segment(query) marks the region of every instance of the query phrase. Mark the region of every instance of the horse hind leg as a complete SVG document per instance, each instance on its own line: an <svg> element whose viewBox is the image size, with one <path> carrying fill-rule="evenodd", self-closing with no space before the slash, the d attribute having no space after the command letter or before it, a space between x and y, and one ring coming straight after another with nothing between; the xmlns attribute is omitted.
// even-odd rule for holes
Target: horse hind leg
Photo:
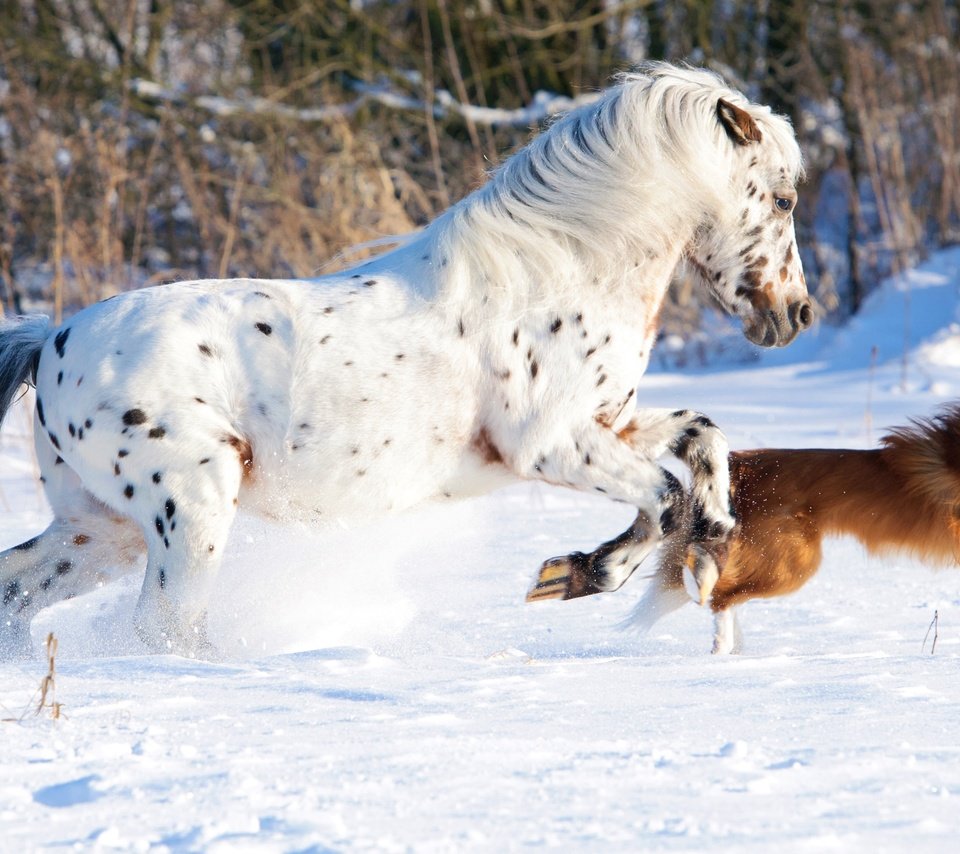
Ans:
<svg viewBox="0 0 960 854"><path fill-rule="evenodd" d="M104 582L110 571L126 572L136 568L144 550L143 538L132 521L112 511L85 488L79 476L55 451L47 439L39 419L35 418L34 427L37 458L46 495L55 517L44 532L0 553L0 649L7 655L26 654L30 649L29 625L33 616L45 607L82 594Z"/></svg>
<svg viewBox="0 0 960 854"><path fill-rule="evenodd" d="M147 542L147 567L136 611L136 629L142 641L153 650L195 657L210 657L216 653L206 634L207 608L236 512L239 490L244 472L248 470L235 453L222 446L212 449L199 470L187 472L176 464L163 472L162 483L167 489L143 489L148 498L140 502L137 515Z"/></svg>
<svg viewBox="0 0 960 854"><path fill-rule="evenodd" d="M30 649L29 626L31 619L41 610L60 601L78 596L95 588L108 578L110 571L126 572L135 568L143 551L143 541L139 531L131 521L112 513L88 493L75 493L74 511L68 516L57 516L43 533L0 553L0 647L6 655L26 654Z"/></svg>

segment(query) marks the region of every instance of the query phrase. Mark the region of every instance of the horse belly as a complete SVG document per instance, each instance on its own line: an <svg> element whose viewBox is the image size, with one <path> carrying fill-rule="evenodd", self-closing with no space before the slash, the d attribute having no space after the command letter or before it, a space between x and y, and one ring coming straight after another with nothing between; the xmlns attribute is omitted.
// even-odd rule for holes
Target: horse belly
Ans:
<svg viewBox="0 0 960 854"><path fill-rule="evenodd" d="M472 421L470 401L451 388L441 406L434 400L428 409L418 390L400 388L381 396L380 407L357 406L352 396L331 394L306 406L296 406L297 422L287 433L251 435L255 458L251 478L245 479L240 506L263 514L323 522L400 511L431 499L450 497L468 447Z"/></svg>
<svg viewBox="0 0 960 854"><path fill-rule="evenodd" d="M447 497L476 432L477 386L469 353L447 340L429 316L394 316L385 324L375 313L367 314L359 307L342 309L335 318L325 317L313 348L302 348L290 369L295 380L284 385L287 401L266 401L267 411L282 410L282 418L262 416L257 405L248 406L241 428L252 443L255 456L253 476L247 480L241 500L257 511L324 520L403 510L429 499Z"/></svg>

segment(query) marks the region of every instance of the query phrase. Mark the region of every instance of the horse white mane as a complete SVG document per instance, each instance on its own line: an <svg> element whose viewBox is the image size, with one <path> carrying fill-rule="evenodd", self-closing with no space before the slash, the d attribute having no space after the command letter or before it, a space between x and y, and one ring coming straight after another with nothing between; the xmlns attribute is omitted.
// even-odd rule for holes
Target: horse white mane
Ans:
<svg viewBox="0 0 960 854"><path fill-rule="evenodd" d="M802 173L801 155L788 121L764 106L754 105L711 72L651 62L634 73L627 73L595 102L567 113L494 172L490 181L439 217L416 239L414 252L428 253L444 268L438 271L435 294L461 306L469 295L510 293L533 302L544 283L552 293L590 281L611 287L623 279L625 268L636 269L676 250L678 241L688 241L704 211L720 211L733 179L736 152L716 115L720 97L748 111L762 131L764 145L775 146L793 181Z"/></svg>

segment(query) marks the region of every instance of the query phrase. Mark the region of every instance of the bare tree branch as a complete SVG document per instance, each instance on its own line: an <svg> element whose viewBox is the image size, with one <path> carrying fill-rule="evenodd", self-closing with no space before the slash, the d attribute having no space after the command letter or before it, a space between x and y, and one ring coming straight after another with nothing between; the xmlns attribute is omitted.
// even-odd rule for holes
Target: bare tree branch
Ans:
<svg viewBox="0 0 960 854"><path fill-rule="evenodd" d="M384 88L356 85L361 94L351 102L320 107L298 108L259 96L229 99L220 96L206 95L189 98L153 82L135 78L129 83L135 95L145 101L173 103L179 106L192 106L216 116L224 117L241 114L259 115L285 118L300 122L328 122L353 116L362 106L372 102L400 111L423 112L427 107L426 101ZM493 108L461 103L445 90L437 90L433 97L433 115L437 118L459 117L476 125L524 127L537 123L548 117L597 100L598 93L585 93L573 98L538 91L528 105L514 109Z"/></svg>

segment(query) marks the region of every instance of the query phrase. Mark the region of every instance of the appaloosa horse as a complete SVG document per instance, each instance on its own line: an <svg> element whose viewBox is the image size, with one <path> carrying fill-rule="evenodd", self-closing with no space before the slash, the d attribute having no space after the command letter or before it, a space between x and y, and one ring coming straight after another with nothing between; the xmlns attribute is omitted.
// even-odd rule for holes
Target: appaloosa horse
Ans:
<svg viewBox="0 0 960 854"><path fill-rule="evenodd" d="M692 469L697 518L694 539L723 538L731 528L725 439L707 418L692 412L636 411L634 394L656 336L658 311L675 267L686 260L719 302L742 318L747 339L764 346L785 345L812 320L791 220L802 159L788 122L727 87L711 73L657 64L625 77L594 103L571 112L504 164L486 184L398 247L350 270L310 281L218 280L184 282L130 292L90 306L54 331L41 316L4 322L0 330L0 413L24 380L36 383L35 439L43 481L55 518L44 533L0 554L0 587L7 633L21 638L32 615L48 604L92 588L104 566L131 566L147 551L147 563L135 627L153 649L203 654L206 606L237 508L323 522L408 508L421 502L484 491L510 479L534 479L604 494L640 510L631 530L592 553L546 562L535 596L570 596L619 586L673 525L680 484L655 461L669 450Z"/></svg>

